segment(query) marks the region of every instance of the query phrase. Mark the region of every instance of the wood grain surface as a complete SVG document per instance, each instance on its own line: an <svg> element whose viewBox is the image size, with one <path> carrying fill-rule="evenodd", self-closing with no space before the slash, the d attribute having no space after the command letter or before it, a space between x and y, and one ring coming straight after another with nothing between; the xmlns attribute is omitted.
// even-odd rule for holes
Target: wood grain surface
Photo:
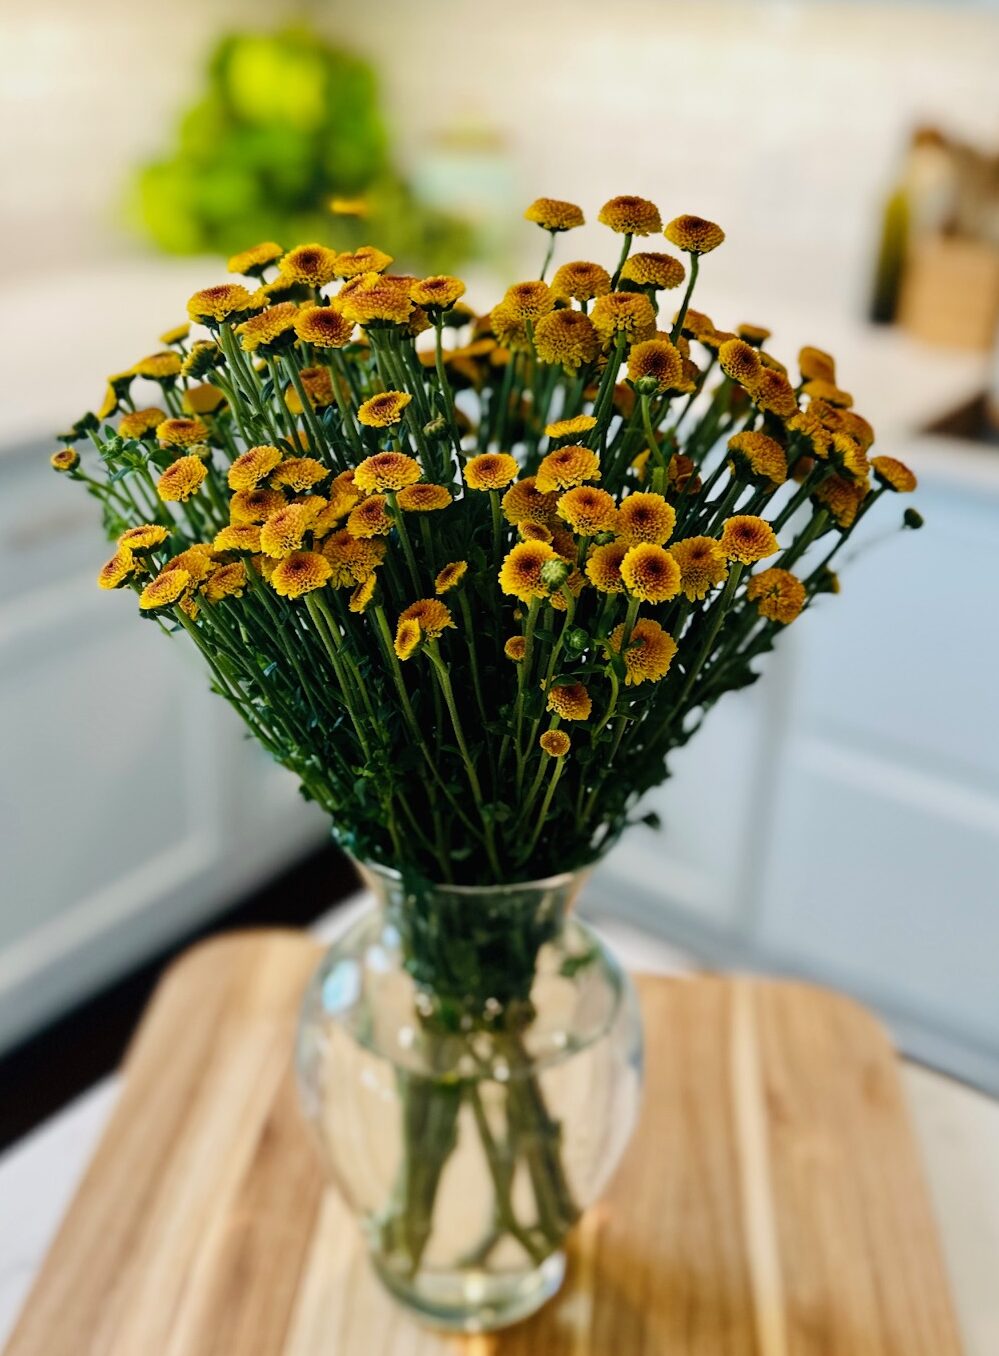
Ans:
<svg viewBox="0 0 999 1356"><path fill-rule="evenodd" d="M605 1200L585 1215L574 1236L568 1280L560 1295L534 1319L495 1337L453 1338L422 1330L392 1304L370 1274L351 1217L323 1181L296 1103L289 1057L298 999L319 952L314 942L297 933L235 934L200 946L181 959L163 980L129 1053L121 1100L7 1347L8 1356L612 1356L955 1356L961 1350L938 1243L890 1045L873 1017L843 997L801 984L740 979L641 979L640 986L647 1035L647 1090L640 1128Z"/></svg>

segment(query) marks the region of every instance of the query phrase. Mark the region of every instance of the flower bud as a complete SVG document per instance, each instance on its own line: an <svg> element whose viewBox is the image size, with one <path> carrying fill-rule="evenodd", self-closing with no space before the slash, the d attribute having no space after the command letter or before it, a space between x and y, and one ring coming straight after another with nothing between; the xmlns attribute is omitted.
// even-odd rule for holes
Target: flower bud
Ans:
<svg viewBox="0 0 999 1356"><path fill-rule="evenodd" d="M915 509L910 507L905 509L903 516L903 527L915 530L922 528L924 524L924 517Z"/></svg>
<svg viewBox="0 0 999 1356"><path fill-rule="evenodd" d="M540 574L541 581L551 593L558 591L568 578L571 572L571 566L564 560L556 557L545 561L541 567Z"/></svg>

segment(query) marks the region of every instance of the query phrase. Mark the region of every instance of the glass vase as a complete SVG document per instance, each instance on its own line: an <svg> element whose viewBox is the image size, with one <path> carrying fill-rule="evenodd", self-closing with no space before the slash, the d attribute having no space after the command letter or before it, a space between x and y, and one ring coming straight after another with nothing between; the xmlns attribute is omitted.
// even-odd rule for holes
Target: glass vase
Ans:
<svg viewBox="0 0 999 1356"><path fill-rule="evenodd" d="M525 1318L556 1292L563 1278L565 1239L583 1210L601 1193L636 1124L641 1084L641 1025L633 986L596 935L570 912L583 873L570 873L535 882L484 887L438 886L405 882L395 871L361 866L376 900L324 957L304 997L296 1055L302 1098L332 1177L360 1223L375 1271L395 1298L432 1326L467 1332L489 1331Z"/></svg>

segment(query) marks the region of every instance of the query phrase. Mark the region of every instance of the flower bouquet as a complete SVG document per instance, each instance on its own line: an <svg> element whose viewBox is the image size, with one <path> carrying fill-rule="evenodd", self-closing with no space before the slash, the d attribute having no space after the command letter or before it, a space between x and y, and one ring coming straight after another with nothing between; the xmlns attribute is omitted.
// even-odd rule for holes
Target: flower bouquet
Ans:
<svg viewBox="0 0 999 1356"><path fill-rule="evenodd" d="M870 455L874 436L823 350L802 348L795 377L769 350L764 327L720 328L690 304L702 259L725 239L717 224L689 215L662 224L654 203L624 195L604 204L598 219L619 237L616 263L551 262L558 237L584 222L578 206L542 198L526 211L546 241L540 278L515 283L485 315L468 308L459 278L401 276L381 249L259 244L228 261L235 280L195 293L185 323L161 336L162 349L110 377L102 406L76 423L52 463L99 500L116 551L100 572L100 587L136 594L139 614L168 632L183 630L204 657L215 689L330 817L337 840L363 867L383 904L329 953L306 999L298 1055L304 1093L335 1175L360 1217L378 1273L400 1298L435 1321L463 1328L497 1326L532 1310L559 1284L563 1238L614 1167L635 1113L640 1038L628 981L569 908L580 874L610 848L721 695L749 684L781 631L838 586L833 564L853 530L886 493L912 491L916 480L898 460ZM635 251L635 238L664 235L676 252Z"/></svg>

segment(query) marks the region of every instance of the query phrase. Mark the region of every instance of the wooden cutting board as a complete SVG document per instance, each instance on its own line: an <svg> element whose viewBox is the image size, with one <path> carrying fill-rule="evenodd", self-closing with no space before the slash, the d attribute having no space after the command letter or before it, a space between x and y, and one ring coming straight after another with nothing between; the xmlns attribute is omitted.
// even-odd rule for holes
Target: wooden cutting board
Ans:
<svg viewBox="0 0 999 1356"><path fill-rule="evenodd" d="M641 1125L607 1197L579 1224L563 1293L535 1318L496 1337L453 1338L424 1331L392 1305L370 1274L350 1216L324 1183L296 1105L289 1055L297 1001L319 950L299 933L236 934L199 946L165 976L131 1049L120 1103L35 1285L7 1356L481 1356L957 1356L960 1346L937 1238L889 1041L872 1017L849 1000L803 984L718 978L640 980L648 1047L647 1093Z"/></svg>

